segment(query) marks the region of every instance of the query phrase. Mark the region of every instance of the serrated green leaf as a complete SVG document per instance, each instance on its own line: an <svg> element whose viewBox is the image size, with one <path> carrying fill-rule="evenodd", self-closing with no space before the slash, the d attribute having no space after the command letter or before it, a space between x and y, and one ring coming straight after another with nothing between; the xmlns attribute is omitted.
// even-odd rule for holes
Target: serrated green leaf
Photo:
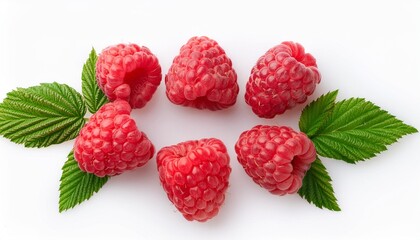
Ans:
<svg viewBox="0 0 420 240"><path fill-rule="evenodd" d="M323 124L311 138L315 145L318 154L322 156L336 159L343 160L349 163L354 163L374 157L377 154L387 149L386 146L395 142L404 135L418 132L415 128L405 124L400 120L396 118L372 103L361 98L351 98L337 103L331 113Z"/></svg>
<svg viewBox="0 0 420 240"><path fill-rule="evenodd" d="M327 171L325 167L317 156L316 160L312 163L311 167L307 172L303 180L302 185L298 192L299 195L310 203L312 203L321 209L326 208L333 211L341 211L336 199L331 182L332 180Z"/></svg>
<svg viewBox="0 0 420 240"><path fill-rule="evenodd" d="M82 93L85 99L89 112L94 113L103 105L108 102L107 98L99 87L96 80L95 73L97 57L96 51L93 47L86 62L83 67L82 76Z"/></svg>
<svg viewBox="0 0 420 240"><path fill-rule="evenodd" d="M323 95L316 100L307 105L302 112L299 123L299 127L302 132L306 133L308 137L315 135L319 129L324 123L329 115L331 114L333 110L335 105L335 101L339 90L336 90Z"/></svg>
<svg viewBox="0 0 420 240"><path fill-rule="evenodd" d="M81 171L79 167L77 162L74 157L73 151L71 151L68 156L66 161L62 169L61 184L60 182L59 212L61 212L70 209L84 201L89 199L94 193L98 192L101 187L108 181L109 177L104 177L100 178L93 174L88 173Z"/></svg>
<svg viewBox="0 0 420 240"><path fill-rule="evenodd" d="M20 88L8 93L6 98L0 105L0 134L14 142L19 144L23 144L27 147L45 147L53 144L57 144L75 138L85 123L84 116L86 112L86 108L82 96L75 90L67 85L54 82L55 83L43 83L38 86L26 88Z"/></svg>

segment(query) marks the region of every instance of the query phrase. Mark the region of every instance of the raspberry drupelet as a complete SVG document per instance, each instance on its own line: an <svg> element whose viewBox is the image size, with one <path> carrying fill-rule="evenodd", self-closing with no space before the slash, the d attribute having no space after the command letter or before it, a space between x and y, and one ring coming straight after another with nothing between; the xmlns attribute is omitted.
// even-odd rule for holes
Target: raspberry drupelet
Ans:
<svg viewBox="0 0 420 240"><path fill-rule="evenodd" d="M179 55L175 57L171 66L165 78L166 88L166 95L171 102L178 105L188 106L200 109L204 109L217 110L229 107L235 104L239 90L237 82L237 75L232 66L231 60L217 42L207 37L192 37L185 45L181 47Z"/></svg>
<svg viewBox="0 0 420 240"><path fill-rule="evenodd" d="M297 192L302 185L302 181L307 171L316 157L316 152L315 147L311 140L303 133L295 131L289 127L269 126L258 125L249 130L242 133L239 138L235 146L238 161L243 167L245 171L253 180L257 184L274 194L279 195L292 194Z"/></svg>
<svg viewBox="0 0 420 240"><path fill-rule="evenodd" d="M230 159L225 146L220 140L213 138L183 142L176 145L165 147L160 150L157 155L157 166L161 183L169 199L183 215L186 219L190 221L194 220L202 222L209 220L218 214L219 210L225 199L225 193L229 184L229 177L231 170L230 163Z"/></svg>
<svg viewBox="0 0 420 240"><path fill-rule="evenodd" d="M150 160L154 154L154 147L145 134L139 131L134 120L130 116L131 108L129 104L122 100L118 100L103 105L96 113L92 115L87 124L83 127L75 141L74 148L74 156L81 170L90 173L92 173L99 177L112 176L120 174L127 170L142 166Z"/></svg>
<svg viewBox="0 0 420 240"><path fill-rule="evenodd" d="M267 118L274 118L276 115L284 113L287 109L291 109L297 104L305 102L310 95L314 92L316 85L320 82L321 76L318 70L315 58L310 54L305 52L304 48L298 43L288 41L269 49L264 55L259 58L255 66L252 68L250 77L246 85L245 102L251 106L254 113L260 117Z"/></svg>
<svg viewBox="0 0 420 240"><path fill-rule="evenodd" d="M160 83L162 78L161 67L156 56L146 47L141 47L135 44L117 44L119 45L110 46L104 49L99 55L96 65L96 78L99 86L111 102L117 99L125 100L129 102L132 108L143 108L152 97Z"/></svg>

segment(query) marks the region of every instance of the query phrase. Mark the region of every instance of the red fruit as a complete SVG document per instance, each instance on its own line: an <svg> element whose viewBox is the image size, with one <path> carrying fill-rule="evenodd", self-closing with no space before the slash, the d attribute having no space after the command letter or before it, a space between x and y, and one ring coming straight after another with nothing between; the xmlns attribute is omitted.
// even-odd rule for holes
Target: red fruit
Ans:
<svg viewBox="0 0 420 240"><path fill-rule="evenodd" d="M144 165L154 155L154 147L145 134L139 131L134 120L129 115L131 111L130 105L126 102L121 100L117 100L103 105L96 113L92 115L88 123L83 127L75 141L74 150L74 156L78 163L81 170L90 173L92 173L100 177L118 175L125 171Z"/></svg>
<svg viewBox="0 0 420 240"><path fill-rule="evenodd" d="M225 193L229 183L229 177L231 170L229 163L230 159L225 146L220 140L212 138L184 142L171 146L162 148L157 155L157 164L161 183L169 199L183 215L189 221L196 220L202 222L206 221L217 215L220 207L223 203L225 198Z"/></svg>
<svg viewBox="0 0 420 240"><path fill-rule="evenodd" d="M135 44L120 44L108 47L102 51L98 58L96 65L96 78L99 86L111 102L117 99L124 100L129 102L132 108L142 108L150 100L160 83L162 78L161 69L157 58L150 51L147 47L140 47Z"/></svg>
<svg viewBox="0 0 420 240"><path fill-rule="evenodd" d="M269 118L273 118L275 115L284 113L288 109L293 108L296 104L305 102L308 96L314 92L316 86L320 81L321 77L318 71L315 58L310 54L305 52L304 48L299 43L289 42L284 42L267 51L264 55L259 58L256 64L251 71L251 75L247 83L245 97L246 103L252 107L253 112L260 117Z"/></svg>
<svg viewBox="0 0 420 240"><path fill-rule="evenodd" d="M278 195L282 195L296 193L302 185L303 178L309 168L316 157L316 152L313 142L303 133L299 133L288 127L270 126L266 126L258 125L248 131L243 132L240 136L235 146L238 160L248 175L258 184L272 193Z"/></svg>
<svg viewBox="0 0 420 240"><path fill-rule="evenodd" d="M173 63L168 72L165 78L166 88L166 94L170 101L177 105L190 106L200 109L204 109L216 110L226 108L235 104L239 88L237 82L237 76L235 71L232 67L232 62L227 56L224 50L219 46L217 42L207 37L192 37L180 50L180 54L174 58Z"/></svg>

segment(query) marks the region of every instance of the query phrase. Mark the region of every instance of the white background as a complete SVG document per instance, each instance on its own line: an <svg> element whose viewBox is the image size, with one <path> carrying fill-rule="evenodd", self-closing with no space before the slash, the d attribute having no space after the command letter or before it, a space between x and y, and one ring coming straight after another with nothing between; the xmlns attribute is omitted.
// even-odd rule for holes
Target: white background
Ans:
<svg viewBox="0 0 420 240"><path fill-rule="evenodd" d="M322 159L329 170L342 212L334 212L318 209L296 195L281 197L272 195L252 182L235 159L234 145L240 133L258 124L289 125L296 129L302 105L272 120L258 119L244 101L244 89L251 68L258 58L271 47L285 40L297 41L316 57L322 79L310 101L331 90L340 89L338 100L354 96L367 98L409 124L420 129L420 43L420 1L261 1L137 1L30 1L0 0L0 100L5 99L6 93L18 87L29 87L40 83L57 81L81 90L81 70L92 46L99 51L109 45L132 42L149 47L158 57L165 73L182 45L193 35L206 35L218 41L232 60L237 73L240 87L237 104L226 110L214 112L197 110L173 105L166 99L164 84L161 84L151 102L144 108L133 112L139 128L147 134L157 149L186 140L213 137L221 138L228 147L233 171L225 203L217 217L206 223L187 222L168 200L159 182L154 158L144 167L113 178L90 200L64 213L58 213L58 191L61 168L72 145L72 141L42 149L27 149L0 137L0 239L237 239L420 239L420 184L419 133L404 137L387 151L368 161L353 165L330 159Z"/></svg>

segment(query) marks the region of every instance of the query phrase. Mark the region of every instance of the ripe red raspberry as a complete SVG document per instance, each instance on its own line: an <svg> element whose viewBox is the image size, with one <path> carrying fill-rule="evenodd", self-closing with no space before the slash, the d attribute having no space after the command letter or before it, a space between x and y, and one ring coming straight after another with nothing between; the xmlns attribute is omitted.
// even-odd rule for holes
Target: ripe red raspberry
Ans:
<svg viewBox="0 0 420 240"><path fill-rule="evenodd" d="M102 51L98 58L96 65L96 78L99 86L111 102L118 98L129 102L132 108L142 108L150 100L160 83L162 78L161 69L157 58L150 51L147 47L140 47L135 44L120 44L108 47Z"/></svg>
<svg viewBox="0 0 420 240"><path fill-rule="evenodd" d="M212 138L184 142L171 146L162 148L157 155L157 164L161 183L169 199L183 215L189 221L196 220L202 222L206 221L217 215L220 207L223 203L225 198L225 193L229 183L229 177L231 170L229 163L230 159L225 146L220 140Z"/></svg>
<svg viewBox="0 0 420 240"><path fill-rule="evenodd" d="M95 174L100 177L118 175L125 171L144 165L154 155L154 147L145 134L139 131L134 120L129 115L131 111L130 105L126 102L121 100L117 100L103 105L96 113L92 115L88 123L83 127L75 141L74 150L74 155L79 165L80 169L86 172Z"/></svg>
<svg viewBox="0 0 420 240"><path fill-rule="evenodd" d="M284 113L288 109L293 108L296 104L305 102L308 96L314 92L316 86L320 81L321 77L318 71L315 58L310 54L305 52L304 48L299 43L289 42L284 42L266 51L264 55L259 58L256 64L253 68L248 83L247 81L245 97L246 103L252 107L253 112L260 117L269 118L275 117L275 115Z"/></svg>
<svg viewBox="0 0 420 240"><path fill-rule="evenodd" d="M165 78L166 88L166 94L170 101L178 105L189 106L201 109L205 109L216 110L226 108L235 104L239 88L237 82L237 76L235 71L232 67L232 62L227 56L224 50L219 46L217 42L207 37L192 37L180 50L180 54L174 58L173 63L168 72Z"/></svg>
<svg viewBox="0 0 420 240"><path fill-rule="evenodd" d="M248 131L243 132L240 136L235 146L238 160L242 165L247 174L258 184L272 193L278 195L282 195L296 193L302 185L303 178L309 168L316 157L316 152L313 142L303 133L299 133L288 127L270 126L266 126L258 125Z"/></svg>

